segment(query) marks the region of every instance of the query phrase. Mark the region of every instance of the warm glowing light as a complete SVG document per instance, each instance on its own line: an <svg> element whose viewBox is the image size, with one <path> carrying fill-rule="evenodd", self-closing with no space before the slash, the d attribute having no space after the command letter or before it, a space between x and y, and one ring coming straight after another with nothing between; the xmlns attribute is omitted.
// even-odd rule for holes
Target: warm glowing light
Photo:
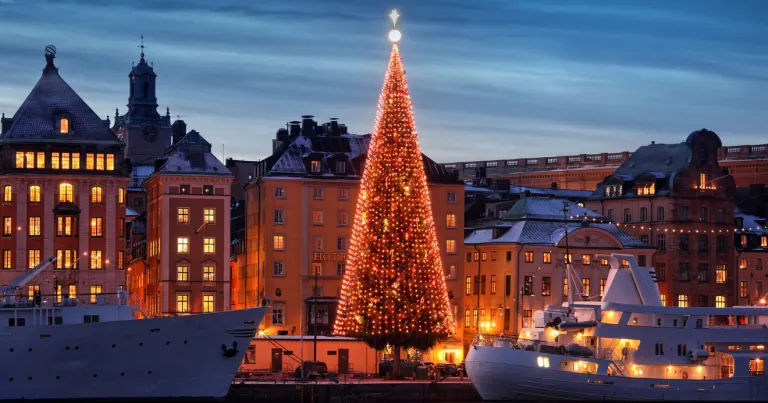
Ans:
<svg viewBox="0 0 768 403"><path fill-rule="evenodd" d="M697 372L701 373L703 370L703 368L700 364L697 368Z"/></svg>
<svg viewBox="0 0 768 403"><path fill-rule="evenodd" d="M400 16L397 10L395 9L393 9L389 15L391 22L392 20L393 26L394 27L396 27L397 21L398 20Z"/></svg>
<svg viewBox="0 0 768 403"><path fill-rule="evenodd" d="M761 303L759 304L765 305L766 303L766 299L762 298L761 298L759 302Z"/></svg>
<svg viewBox="0 0 768 403"><path fill-rule="evenodd" d="M391 42L395 43L399 42L402 37L402 35L400 31L396 29L394 29L389 32L388 37Z"/></svg>
<svg viewBox="0 0 768 403"><path fill-rule="evenodd" d="M262 336L265 335L265 330L261 329L258 331L258 335Z"/></svg>

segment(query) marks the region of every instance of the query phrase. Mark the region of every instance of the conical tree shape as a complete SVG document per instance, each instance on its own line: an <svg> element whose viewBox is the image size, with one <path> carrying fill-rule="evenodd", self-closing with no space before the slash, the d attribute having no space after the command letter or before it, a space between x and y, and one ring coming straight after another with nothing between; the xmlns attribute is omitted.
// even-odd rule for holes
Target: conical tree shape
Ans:
<svg viewBox="0 0 768 403"><path fill-rule="evenodd" d="M397 44L393 44L389 64L379 102L378 111L362 177L347 263L334 330L336 334L363 338L370 345L379 349L388 344L398 347L413 347L423 350L430 348L454 332L454 321L450 306L436 233L422 155L417 139L411 103L404 71Z"/></svg>

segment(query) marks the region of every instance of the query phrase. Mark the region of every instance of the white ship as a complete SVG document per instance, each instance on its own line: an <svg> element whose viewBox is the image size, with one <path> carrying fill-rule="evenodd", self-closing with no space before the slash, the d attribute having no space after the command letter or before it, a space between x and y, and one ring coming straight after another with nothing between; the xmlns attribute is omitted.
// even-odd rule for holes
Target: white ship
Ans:
<svg viewBox="0 0 768 403"><path fill-rule="evenodd" d="M64 299L58 304L51 298L16 298L17 291L41 271L51 265L55 259L50 258L9 285L1 289L4 305L0 310L0 357L0 400L35 399L73 399L79 401L87 399L182 398L225 398L237 369L268 307L185 316L137 319L137 307L128 305L125 290L117 294L113 304L106 304L102 295L95 304L78 304L76 299Z"/></svg>
<svg viewBox="0 0 768 403"><path fill-rule="evenodd" d="M524 328L517 339L481 336L476 338L465 360L466 370L474 386L484 400L609 400L768 401L768 378L764 373L764 361L768 356L768 308L751 306L723 308L694 307L690 308L666 307L662 304L653 269L639 267L631 255L613 254L599 257L609 260L611 267L602 302L573 302L572 293L564 306L549 306L534 315L534 328ZM571 268L568 272L570 285L579 283ZM629 267L620 267L619 260L629 261Z"/></svg>

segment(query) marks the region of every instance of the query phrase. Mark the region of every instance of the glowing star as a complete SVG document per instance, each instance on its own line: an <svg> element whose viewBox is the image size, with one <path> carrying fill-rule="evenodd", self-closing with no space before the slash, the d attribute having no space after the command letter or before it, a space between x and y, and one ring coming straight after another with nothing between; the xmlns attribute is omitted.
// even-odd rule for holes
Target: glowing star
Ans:
<svg viewBox="0 0 768 403"><path fill-rule="evenodd" d="M391 42L396 43L402 38L402 34L396 27L397 21L400 16L396 9L393 9L389 16L393 24L393 29L389 32L388 37Z"/></svg>
<svg viewBox="0 0 768 403"><path fill-rule="evenodd" d="M393 27L396 27L397 20L398 20L400 16L396 9L393 9L389 15L390 18L393 23Z"/></svg>

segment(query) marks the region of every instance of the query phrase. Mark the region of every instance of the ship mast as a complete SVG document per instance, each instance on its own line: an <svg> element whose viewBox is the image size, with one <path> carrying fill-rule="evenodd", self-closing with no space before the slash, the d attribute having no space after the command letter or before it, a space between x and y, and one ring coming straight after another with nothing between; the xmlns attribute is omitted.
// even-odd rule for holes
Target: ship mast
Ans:
<svg viewBox="0 0 768 403"><path fill-rule="evenodd" d="M569 246L568 237L567 218L567 214L569 211L568 207L568 203L565 199L563 202L563 209L561 210L563 213L564 233L566 249L566 252L564 260L564 264L568 286L568 291L567 295L568 303L569 309L573 303L573 290L575 286L573 279L571 275L571 262Z"/></svg>

